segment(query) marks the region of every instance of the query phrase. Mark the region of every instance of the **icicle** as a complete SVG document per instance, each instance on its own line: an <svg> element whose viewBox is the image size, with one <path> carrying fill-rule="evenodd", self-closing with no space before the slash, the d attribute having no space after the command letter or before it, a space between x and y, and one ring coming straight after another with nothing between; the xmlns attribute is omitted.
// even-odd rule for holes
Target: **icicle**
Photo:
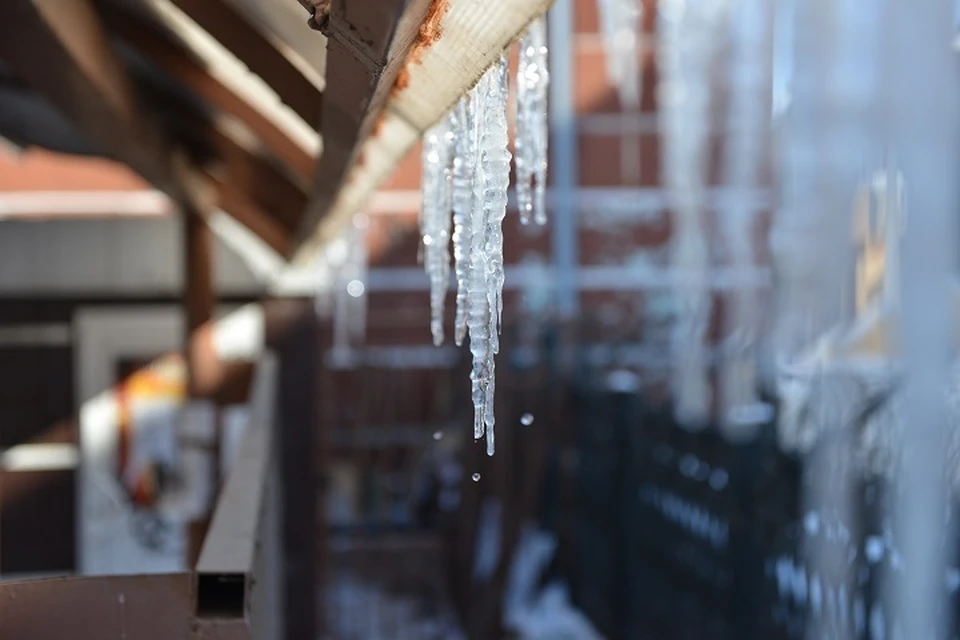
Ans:
<svg viewBox="0 0 960 640"><path fill-rule="evenodd" d="M898 165L904 174L908 222L903 237L901 260L901 316L898 339L905 382L903 412L909 419L909 441L903 443L903 470L894 510L899 529L898 540L909 562L900 580L887 587L894 612L901 616L902 638L949 637L951 601L942 587L943 568L954 559L953 527L943 527L952 502L943 480L947 465L948 415L942 392L950 377L950 360L956 356L956 308L952 302L957 270L958 204L956 177L960 171L956 142L960 133L956 116L960 103L956 74L956 53L943 44L953 35L949 3L926 3L921 6L894 2L886 3L889 14L881 49L886 56L885 75L888 125Z"/></svg>
<svg viewBox="0 0 960 640"><path fill-rule="evenodd" d="M469 255L471 240L469 221L474 207L475 188L474 184L479 160L477 156L479 145L477 138L476 106L475 91L471 91L458 103L452 114L451 129L455 132L456 150L453 165L453 239L455 270L457 285L455 327L455 344L461 346L467 330L467 298L469 271Z"/></svg>
<svg viewBox="0 0 960 640"><path fill-rule="evenodd" d="M508 90L508 68L506 56L501 56L499 63L494 66L489 92L490 101L484 115L484 127L481 139L481 160L484 183L484 199L485 223L487 227L486 260L489 273L488 290L487 294L490 320L489 383L485 407L485 422L488 455L494 455L494 406L495 370L494 355L499 352L499 334L501 326L503 305L502 294L505 277L503 257L503 242L502 223L506 213L510 175L510 161L508 125L506 114Z"/></svg>
<svg viewBox="0 0 960 640"><path fill-rule="evenodd" d="M475 411L474 434L478 439L486 433L488 455L494 452L494 420L495 356L499 349L498 334L502 309L502 290L504 275L502 251L503 239L501 225L506 212L510 159L506 114L507 80L507 58L502 57L483 77L473 92L472 99L475 108L474 123L479 146L474 184L475 194L468 221L470 242L467 296L467 320L473 364L471 372L472 396Z"/></svg>
<svg viewBox="0 0 960 640"><path fill-rule="evenodd" d="M359 215L354 220L353 224L333 243L328 251L328 260L335 270L334 325L334 349L341 354L346 353L351 345L362 343L366 332L366 278L367 266L366 235L367 221L365 216Z"/></svg>
<svg viewBox="0 0 960 640"><path fill-rule="evenodd" d="M479 140L481 125L488 102L486 95L490 84L488 71L470 93L473 112L470 122L472 129L468 134L476 143L473 156L474 191L466 224L466 237L470 239L466 258L468 262L467 283L465 299L466 323L470 338L470 349L473 360L471 371L472 399L474 407L474 439L480 439L484 434L484 411L488 379L487 360L487 351L489 347L489 309L486 298L487 286L487 271L484 259L485 233L482 186L483 180Z"/></svg>
<svg viewBox="0 0 960 640"><path fill-rule="evenodd" d="M641 101L641 91L639 61L640 57L639 47L643 10L643 0L597 0L609 80L618 90L621 106L627 111L634 111L639 108Z"/></svg>
<svg viewBox="0 0 960 640"><path fill-rule="evenodd" d="M875 163L881 153L876 138L876 105L879 78L876 57L880 50L877 40L880 31L879 14L842 2L819 0L814 3L797 3L790 111L786 116L782 178L783 200L774 220L770 238L779 281L773 345L780 363L807 356L811 347L826 334L851 318L854 307L855 252L852 239L853 197L865 167Z"/></svg>
<svg viewBox="0 0 960 640"><path fill-rule="evenodd" d="M349 350L350 340L349 331L348 298L346 288L347 280L345 280L347 260L349 256L349 247L345 237L340 237L332 243L327 252L331 263L335 271L333 302L334 306L333 321L333 343L334 351L339 354L345 353Z"/></svg>
<svg viewBox="0 0 960 640"><path fill-rule="evenodd" d="M724 161L725 183L732 193L721 213L721 221L728 253L728 267L736 274L755 268L754 250L756 234L755 207L751 201L750 192L760 187L760 170L767 158L766 145L769 124L768 91L770 83L768 55L770 42L772 0L742 0L734 5L732 17L732 52L728 114L728 130ZM731 292L724 319L728 348L720 377L722 422L728 437L751 436L754 428L769 419L772 412L770 406L757 402L755 373L755 348L759 327L759 301L752 286L745 283Z"/></svg>
<svg viewBox="0 0 960 640"><path fill-rule="evenodd" d="M517 105L515 151L517 200L522 224L528 224L532 215L537 224L544 225L547 219L544 200L546 180L548 137L547 114L547 94L549 79L547 60L546 21L542 16L532 22L520 43L519 67L517 73Z"/></svg>
<svg viewBox="0 0 960 640"><path fill-rule="evenodd" d="M671 242L671 259L679 308L674 337L675 366L673 383L676 411L679 421L689 426L702 426L707 421L710 404L710 390L707 374L706 332L712 304L709 282L709 252L703 225L704 191L708 157L708 127L710 120L710 67L718 49L719 26L725 4L722 0L713 0L692 4L679 0L663 0L658 14L660 19L658 60L662 78L659 94L664 123L665 158L663 179L670 195L674 218Z"/></svg>
<svg viewBox="0 0 960 640"><path fill-rule="evenodd" d="M455 146L455 135L451 128L451 118L446 118L425 133L423 152L422 204L420 215L420 226L425 270L430 280L431 296L431 331L435 345L440 346L444 341L443 321L444 309L450 274L450 258L449 253L452 200L452 163Z"/></svg>
<svg viewBox="0 0 960 640"><path fill-rule="evenodd" d="M644 0L598 0L598 9L607 65L607 73L610 83L617 88L622 114L639 115L642 101L642 90L640 62L640 48L644 6ZM640 137L634 132L624 132L619 141L620 149L621 179L624 184L636 184L640 180L641 170Z"/></svg>
<svg viewBox="0 0 960 640"><path fill-rule="evenodd" d="M349 277L345 287L347 295L349 327L351 339L355 344L361 344L365 341L367 310L367 283L368 257L366 245L366 232L368 225L366 214L360 214L354 217L350 243Z"/></svg>
<svg viewBox="0 0 960 640"><path fill-rule="evenodd" d="M857 521L852 474L842 472L853 461L857 445L849 416L864 399L864 375L858 374L844 381L834 372L827 378L822 371L831 337L853 320L856 264L853 238L854 198L865 172L880 159L876 125L881 27L879 9L870 10L851 0L798 0L795 7L794 48L789 107L784 118L782 192L784 200L776 213L771 238L778 285L773 343L781 372L797 374L815 393L808 394L805 418L780 413L781 440L815 442L816 434L834 426L828 441L821 440L804 461L810 481L803 494L804 510L827 509L840 521ZM835 555L823 539L810 538L805 542L812 572L821 575L834 571ZM822 620L809 628L810 637L822 637L828 633ZM854 590L853 576L845 573L838 582L849 592Z"/></svg>

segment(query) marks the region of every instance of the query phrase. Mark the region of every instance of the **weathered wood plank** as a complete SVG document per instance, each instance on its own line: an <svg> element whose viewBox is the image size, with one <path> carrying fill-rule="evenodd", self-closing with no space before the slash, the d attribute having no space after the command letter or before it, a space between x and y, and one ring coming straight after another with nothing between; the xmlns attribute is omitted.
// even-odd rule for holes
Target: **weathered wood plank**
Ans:
<svg viewBox="0 0 960 640"><path fill-rule="evenodd" d="M155 64L188 89L194 92L213 106L243 122L277 157L290 167L301 180L308 182L312 177L316 159L307 149L309 143L297 139L291 135L268 113L258 108L236 90L218 78L206 64L189 51L134 17L123 12L114 10L105 13L105 21L114 32L149 58Z"/></svg>
<svg viewBox="0 0 960 640"><path fill-rule="evenodd" d="M284 596L283 614L284 630L282 637L288 640L318 637L316 604L317 572L318 475L314 458L316 433L319 421L319 404L318 399L321 365L321 337L313 300L296 300L274 301L266 307L267 333L270 347L277 353L278 364L276 432L279 462L282 515L282 548L285 561L282 592Z"/></svg>
<svg viewBox="0 0 960 640"><path fill-rule="evenodd" d="M321 89L290 60L285 56L278 43L264 37L261 31L242 14L232 2L221 0L172 0L176 6L241 60L253 72L263 78L282 100L306 121L316 127L320 128L323 97Z"/></svg>
<svg viewBox="0 0 960 640"><path fill-rule="evenodd" d="M108 638L135 638L139 640L170 640L190 637L190 623L193 612L191 573L153 575L72 577L16 582L0 583L0 640L100 640Z"/></svg>
<svg viewBox="0 0 960 640"><path fill-rule="evenodd" d="M0 5L0 57L33 88L43 93L105 153L125 162L151 182L167 192L176 192L176 185L169 163L169 151L160 131L142 116L131 80L111 49L105 29L89 0L62 1L54 0L4 0Z"/></svg>
<svg viewBox="0 0 960 640"><path fill-rule="evenodd" d="M383 1L371 0L355 1L337 0L332 5L325 32L328 37L328 49L326 82L329 89L323 108L323 129L324 152L318 164L313 196L315 212L303 229L312 229L344 184L349 167L356 162L360 143L370 134L403 69L403 65L420 32L420 27L431 11L445 4L446 0L395 0Z"/></svg>

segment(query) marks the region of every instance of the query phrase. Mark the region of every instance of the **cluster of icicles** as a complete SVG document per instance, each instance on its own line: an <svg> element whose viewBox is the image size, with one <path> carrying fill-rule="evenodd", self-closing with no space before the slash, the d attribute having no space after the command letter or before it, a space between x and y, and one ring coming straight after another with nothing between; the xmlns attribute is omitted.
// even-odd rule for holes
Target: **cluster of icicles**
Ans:
<svg viewBox="0 0 960 640"><path fill-rule="evenodd" d="M659 83L657 95L664 152L662 180L673 213L670 258L676 314L673 344L674 362L671 379L679 423L692 427L706 425L713 406L709 373L711 357L707 333L713 306L712 259L715 254L708 239L707 184L711 147L711 129L716 111L716 61L724 52L729 56L728 73L720 82L729 87L723 181L733 194L721 205L719 230L725 266L734 274L746 274L756 269L755 240L756 198L768 140L769 114L765 92L769 92L767 52L773 0L709 0L693 3L682 0L658 0L656 6ZM739 427L747 431L770 418L770 407L758 401L755 392L755 348L759 327L756 296L745 282L730 297L724 313L724 359L719 402L723 422L732 436ZM616 87L623 112L638 113L643 97L640 81L643 39L644 0L597 0L610 82Z"/></svg>
<svg viewBox="0 0 960 640"><path fill-rule="evenodd" d="M659 0L656 4L658 61L660 82L657 95L664 152L662 182L668 193L674 222L669 252L676 312L673 344L674 360L672 379L677 417L681 424L692 427L706 425L713 405L709 375L711 357L707 332L712 311L711 250L707 235L707 180L714 95L711 75L728 39L731 44L728 81L730 96L724 182L735 194L725 202L720 231L726 250L726 265L732 273L746 273L756 266L752 239L756 210L752 193L758 189L769 120L764 110L769 65L764 62L772 0L706 0L692 4L683 0ZM726 336L720 403L724 424L732 436L739 427L747 430L770 418L770 408L755 397L754 349L759 328L755 296L749 287L739 287L728 303L723 323ZM643 100L640 63L643 58L645 0L597 0L609 80L616 88L623 113L638 114ZM626 155L621 162L623 172L632 161Z"/></svg>
<svg viewBox="0 0 960 640"><path fill-rule="evenodd" d="M952 314L946 282L957 251L944 238L956 238L955 194L949 191L955 154L947 143L957 123L951 112L955 88L906 70L938 68L950 78L952 25L948 2L918 13L885 1L872 10L846 0L658 0L655 5L659 127L663 148L662 180L671 213L670 269L676 312L673 348L672 386L678 420L688 426L705 425L716 407L725 427L750 426L769 420L772 410L756 396L761 320L755 280L763 240L756 216L767 206L756 195L764 190L763 167L773 161L779 166L779 200L768 240L775 266L776 306L767 346L777 366L806 360L822 338L857 323L881 323L898 314L902 338L917 346L917 360L903 363L946 378L946 364L929 356L953 348L948 326ZM922 181L923 214L930 219L916 232L918 252L926 259L907 262L900 208L889 204L878 229L886 262L881 291L864 305L862 269L867 251L851 209L855 192L877 174L894 175L903 168L892 163L907 158ZM638 63L642 59L644 0L597 0L610 80L617 88L623 112L632 113L641 103ZM723 128L721 199L707 197L716 124ZM708 334L717 288L725 286L719 348L714 347ZM923 90L936 97L927 116L917 116L915 97ZM720 365L717 401L712 396L711 371L714 360ZM886 31L897 33L899 50L882 44ZM716 268L725 267L725 285L719 285ZM913 302L900 300L909 291Z"/></svg>
<svg viewBox="0 0 960 640"><path fill-rule="evenodd" d="M503 54L444 119L424 134L422 201L421 212L422 260L431 285L431 333L437 346L444 342L444 310L451 269L450 241L456 282L455 342L459 347L468 335L473 362L471 376L475 439L486 437L488 455L494 455L495 356L498 352L503 300L504 269L502 224L507 210L511 160L507 119L508 73L507 58ZM546 122L548 71L545 21L541 16L532 23L520 42L520 61L516 81L517 104L515 149L516 193L521 222L546 223L545 197L548 131Z"/></svg>

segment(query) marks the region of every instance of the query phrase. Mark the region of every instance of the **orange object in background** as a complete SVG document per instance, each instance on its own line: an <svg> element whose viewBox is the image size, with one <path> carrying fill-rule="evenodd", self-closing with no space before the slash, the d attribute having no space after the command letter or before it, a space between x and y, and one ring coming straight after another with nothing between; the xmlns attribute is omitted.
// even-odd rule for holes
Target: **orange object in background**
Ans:
<svg viewBox="0 0 960 640"><path fill-rule="evenodd" d="M149 508L155 505L162 494L165 461L155 447L151 450L150 443L176 440L173 431L174 419L151 425L138 424L137 419L150 412L176 412L186 399L187 391L185 364L180 354L172 354L136 371L118 384L115 390L117 401L118 423L117 477L135 506L142 508ZM142 432L144 428L169 429L169 433L153 433L144 439Z"/></svg>

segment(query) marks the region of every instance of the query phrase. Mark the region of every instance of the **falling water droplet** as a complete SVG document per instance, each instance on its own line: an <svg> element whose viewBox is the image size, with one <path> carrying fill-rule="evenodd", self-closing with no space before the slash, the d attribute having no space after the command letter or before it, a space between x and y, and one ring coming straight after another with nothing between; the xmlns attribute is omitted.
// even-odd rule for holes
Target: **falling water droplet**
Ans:
<svg viewBox="0 0 960 640"><path fill-rule="evenodd" d="M346 287L346 290L349 295L354 298L358 298L362 296L364 292L365 288L363 282L357 279L354 279L349 282Z"/></svg>
<svg viewBox="0 0 960 640"><path fill-rule="evenodd" d="M438 430L433 433L433 438L436 442L437 441L441 440L443 436L442 432Z"/></svg>
<svg viewBox="0 0 960 640"><path fill-rule="evenodd" d="M531 425L534 421L534 416L530 413L526 413L521 417L520 421L522 425L527 426Z"/></svg>
<svg viewBox="0 0 960 640"><path fill-rule="evenodd" d="M475 473L473 474L472 475L472 479L474 482L478 482L480 480L481 476L481 474L479 473Z"/></svg>

